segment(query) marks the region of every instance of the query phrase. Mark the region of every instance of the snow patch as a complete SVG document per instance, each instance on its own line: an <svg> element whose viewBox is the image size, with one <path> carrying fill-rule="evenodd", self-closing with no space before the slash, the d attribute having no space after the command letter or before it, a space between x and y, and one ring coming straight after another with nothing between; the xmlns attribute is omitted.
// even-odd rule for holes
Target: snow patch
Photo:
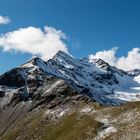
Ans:
<svg viewBox="0 0 140 140"><path fill-rule="evenodd" d="M111 134L117 132L116 128L112 126L108 126L110 127L103 129L105 130L100 131L95 139L96 140L100 140L105 138Z"/></svg>
<svg viewBox="0 0 140 140"><path fill-rule="evenodd" d="M105 138L111 134L117 132L117 129L113 126L111 126L108 120L109 119L101 119L103 120L99 120L103 123L103 125L100 130L97 134L96 138L94 139L96 140L100 140Z"/></svg>
<svg viewBox="0 0 140 140"><path fill-rule="evenodd" d="M58 119L59 119L64 116L66 115L69 110L70 109L60 109L62 108L55 110L47 109L44 114L44 118L43 116L44 119L49 116L50 117L52 118L50 119L55 119L53 120Z"/></svg>
<svg viewBox="0 0 140 140"><path fill-rule="evenodd" d="M86 107L84 108L79 112L84 113L89 113L93 110L89 107Z"/></svg>
<svg viewBox="0 0 140 140"><path fill-rule="evenodd" d="M121 86L121 87L115 90L114 93L114 94L107 96L110 98L117 98L124 101L130 101L128 102L135 101L140 101L140 76L134 77L135 78L127 76L123 77L121 77L117 75L116 74L118 81L119 79L119 82Z"/></svg>

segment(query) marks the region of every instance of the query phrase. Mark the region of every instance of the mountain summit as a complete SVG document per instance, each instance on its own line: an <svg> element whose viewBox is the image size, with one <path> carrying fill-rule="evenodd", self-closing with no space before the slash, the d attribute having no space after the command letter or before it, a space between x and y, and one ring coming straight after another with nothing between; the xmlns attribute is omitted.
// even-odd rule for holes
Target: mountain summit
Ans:
<svg viewBox="0 0 140 140"><path fill-rule="evenodd" d="M127 101L129 101L140 100L139 96L140 92L140 84L138 70L134 70L132 76L132 71L128 72L126 72L108 64L101 59L94 59L92 60L87 58L77 59L76 59L67 53L60 51L53 57L53 58L46 62L38 58L35 58L24 65L22 67L30 68L35 69L33 68L38 67L40 69L45 73L52 76L65 80L66 83L78 92L81 92L87 95L92 99L103 105L118 105Z"/></svg>
<svg viewBox="0 0 140 140"><path fill-rule="evenodd" d="M139 70L135 70L128 72L126 72L110 65L101 59L91 59L85 58L77 59L65 52L59 51L54 57L46 62L38 57L32 59L18 67L8 71L0 76L0 140L35 139L41 138L41 140L47 140L58 139L53 136L60 136L60 140L65 136L68 138L79 136L85 132L85 137L91 130L95 130L88 137L92 137L100 140L101 139L115 132L116 137L120 136L115 127L119 127L121 133L123 130L123 123L127 121L123 119L129 116L136 115L137 106L139 106L139 102L135 105L135 101L140 101L140 79ZM138 115L134 117L135 121L130 118L128 120L136 124L139 117ZM72 132L67 133L65 126L67 126ZM122 114L121 109L126 111L125 117ZM120 107L112 108L112 106L117 106L119 105L124 105ZM114 114L117 114L115 119L120 121L114 121ZM131 114L125 109L129 108ZM88 126L90 130L87 134L87 130ZM136 127L137 128L136 132L138 132L140 128ZM64 120L59 122L63 116ZM109 123L108 117L110 115L110 121ZM64 134L60 135L62 131L66 134ZM110 114L108 116L102 114ZM105 117L105 121L101 119ZM76 131L76 135L72 135ZM85 130L80 129L85 127ZM56 126L52 126L56 123ZM125 136L130 136L126 134ZM25 128L24 130L23 124Z"/></svg>
<svg viewBox="0 0 140 140"><path fill-rule="evenodd" d="M13 97L12 93L16 91L21 91L18 96L22 95L22 99L25 95L26 96L26 100L30 99L32 100L31 96L35 96L36 92L44 85L44 81L46 81L46 77L52 77L60 79L65 81L69 86L80 94L85 94L93 100L103 105L118 105L124 103L128 101L140 100L140 90L139 75L130 74L130 72L126 72L110 65L101 59L96 59L90 60L87 58L77 59L65 52L59 51L54 57L46 62L38 57L33 58L26 63L17 68L11 70L7 72L0 76L0 96L2 96L0 104L5 105L10 102ZM26 94L24 92L26 88ZM46 86L47 88L47 83Z"/></svg>

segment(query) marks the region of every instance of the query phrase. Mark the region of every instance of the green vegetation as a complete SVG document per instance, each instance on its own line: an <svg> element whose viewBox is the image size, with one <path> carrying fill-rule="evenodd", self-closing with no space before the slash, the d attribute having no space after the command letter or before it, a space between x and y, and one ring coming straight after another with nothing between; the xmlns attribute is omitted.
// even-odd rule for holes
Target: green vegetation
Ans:
<svg viewBox="0 0 140 140"><path fill-rule="evenodd" d="M42 112L41 112L37 114L36 114L29 118L27 118L21 121L12 132L9 133L4 137L0 140L16 140L17 137L22 138L22 140L31 140L35 139L40 140L81 140L90 139L90 138L95 136L97 132L97 131L101 124L93 119L90 115L78 115L76 112L64 117L54 124L55 123L50 123L46 121L43 121L42 115L43 116Z"/></svg>
<svg viewBox="0 0 140 140"><path fill-rule="evenodd" d="M140 121L139 119L140 115L139 110L140 112L140 102L132 102L134 103L130 103L117 107L102 107L94 105L88 105L92 108L94 108L94 113L80 113L80 110L85 107L81 105L75 107L76 111L70 114L63 116L59 119L54 120L50 120L53 118L48 117L44 119L44 115L45 109L39 112L32 112L27 115L23 120L19 121L19 122L13 130L8 130L0 140L90 140L96 137L98 133L102 131L103 127L102 128L103 124L104 123L98 122L103 119L107 119L110 123L110 125L115 127L117 131L117 132L111 134L103 138L105 139L102 140L111 140L116 139L123 140L128 138L132 139L136 139L139 137Z"/></svg>
<svg viewBox="0 0 140 140"><path fill-rule="evenodd" d="M82 140L89 139L95 136L97 131L101 124L93 119L92 117L88 115L80 116L78 117L77 113L74 113L72 114L60 121L57 125L48 127L46 130L47 133L43 136L43 140Z"/></svg>

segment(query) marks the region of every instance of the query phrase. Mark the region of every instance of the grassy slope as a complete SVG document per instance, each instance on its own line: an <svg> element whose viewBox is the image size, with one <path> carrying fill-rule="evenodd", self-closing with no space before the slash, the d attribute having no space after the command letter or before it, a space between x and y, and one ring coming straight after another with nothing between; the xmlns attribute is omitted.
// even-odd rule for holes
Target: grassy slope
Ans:
<svg viewBox="0 0 140 140"><path fill-rule="evenodd" d="M113 108L115 107L105 107L107 108L97 107L97 108L93 105L89 105L92 107L96 110L95 113L91 114L82 114L82 115L77 111L63 117L58 121L54 122L53 123L43 119L43 115L45 110L43 110L40 112L34 113L31 115L29 115L24 119L19 122L16 127L13 131L9 132L3 137L0 140L53 140L84 140L88 139L89 140L94 139L100 130L102 125L102 123L98 120L102 119L106 119L107 118L117 130L118 131L109 135L102 139L107 140L114 140L119 139L119 140L128 138L128 140L131 139L135 140L139 137L140 123L139 117L140 117L139 113L140 109L140 102L136 102L134 103L129 103L125 105L119 107ZM134 123L133 125L131 124Z"/></svg>
<svg viewBox="0 0 140 140"><path fill-rule="evenodd" d="M93 135L97 135L96 134L97 129L100 127L100 122L95 121L91 116L87 115L83 115L79 117L78 118L78 114L75 112L63 118L58 122L54 124L48 124L47 122L43 121L42 120L42 115L38 114L35 115L30 118L26 119L21 122L17 126L13 131L9 133L3 138L1 139L6 140L14 140L19 137L20 139L22 136L22 140L26 139L30 140L34 139L47 140L84 140L88 138L93 137ZM88 131L92 133L91 134L87 134Z"/></svg>

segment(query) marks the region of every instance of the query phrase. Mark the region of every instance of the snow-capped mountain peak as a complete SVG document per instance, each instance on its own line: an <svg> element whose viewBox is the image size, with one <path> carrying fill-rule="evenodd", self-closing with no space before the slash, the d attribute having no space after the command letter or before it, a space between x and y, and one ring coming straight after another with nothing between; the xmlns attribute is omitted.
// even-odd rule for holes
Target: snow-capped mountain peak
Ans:
<svg viewBox="0 0 140 140"><path fill-rule="evenodd" d="M42 60L39 58L35 58L28 63L22 66L30 66L29 63L33 64L34 66L39 68L45 72L45 73L53 76L58 77L64 80L71 86L80 92L82 92L86 89L88 89L88 91L92 98L102 104L119 104L123 102L121 99L119 99L118 91L123 91L129 88L134 86L134 87L138 85L138 84L134 79L133 81L133 77L129 76L127 72L120 70L115 67L111 66L107 63L101 59L98 59L90 60L87 58L77 59L65 52L59 51L54 57L46 62Z"/></svg>
<svg viewBox="0 0 140 140"><path fill-rule="evenodd" d="M80 94L85 94L89 96L94 100L104 105L117 105L125 102L126 101L136 100L140 100L139 96L136 95L140 94L139 84L138 80L135 79L126 72L110 65L101 59L98 59L90 60L87 58L77 59L65 52L59 51L54 57L46 62L44 61L38 57L36 57L30 60L17 69L18 71L15 72L18 77L17 73L20 73L21 76L20 76L24 84L19 85L21 86L25 86L25 81L27 80L26 84L30 83L33 87L32 82L33 81L42 84L45 78L45 76L49 76L58 78L63 80ZM0 77L1 81L4 79L1 77L5 77L9 74L10 75L11 73L7 73ZM14 70L11 70L12 74ZM24 74L24 79L23 76L23 72Z"/></svg>

